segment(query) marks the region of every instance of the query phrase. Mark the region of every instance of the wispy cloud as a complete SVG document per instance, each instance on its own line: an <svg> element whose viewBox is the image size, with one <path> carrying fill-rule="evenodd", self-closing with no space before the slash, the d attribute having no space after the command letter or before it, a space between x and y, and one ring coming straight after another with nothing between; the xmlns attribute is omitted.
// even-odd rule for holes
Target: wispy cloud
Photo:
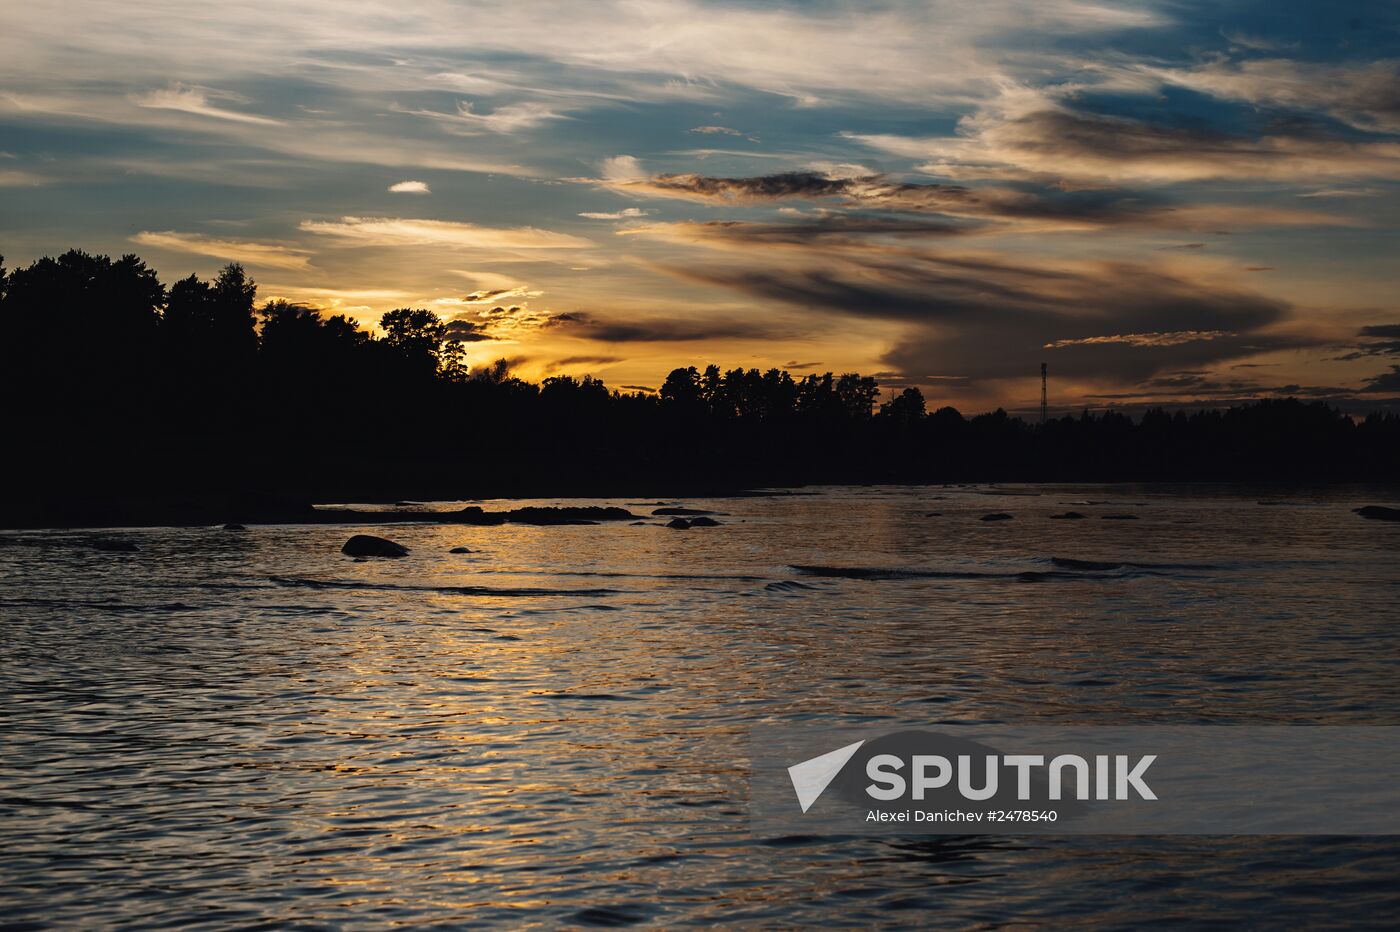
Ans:
<svg viewBox="0 0 1400 932"><path fill-rule="evenodd" d="M217 100L233 102L246 102L245 98L235 94L202 87L176 84L164 89L155 90L135 97L135 101L140 107L178 111L226 121L270 126L282 125L282 121L229 109L213 102Z"/></svg>
<svg viewBox="0 0 1400 932"><path fill-rule="evenodd" d="M510 228L494 228L462 222L425 219L373 218L346 216L334 221L304 221L299 225L302 231L333 237L354 245L401 246L437 246L470 249L550 250L587 248L595 244L580 237L530 227Z"/></svg>
<svg viewBox="0 0 1400 932"><path fill-rule="evenodd" d="M1315 135L1278 133L1255 137L1063 109L1044 109L1018 114L985 113L965 122L961 136L914 138L886 135L851 134L847 137L890 154L926 160L922 170L955 178L1060 181L1091 185L1130 183L1163 184L1220 179L1299 182L1335 179L1400 178L1400 143L1355 141Z"/></svg>
<svg viewBox="0 0 1400 932"><path fill-rule="evenodd" d="M621 210L612 212L581 212L577 215L588 219L603 220L618 220L638 218L645 216L647 212L639 208L626 208Z"/></svg>
<svg viewBox="0 0 1400 932"><path fill-rule="evenodd" d="M1219 33L1233 45L1243 48L1256 51L1277 51L1285 49L1297 49L1301 43L1296 40L1286 40L1271 38L1238 29L1230 29L1222 28Z"/></svg>
<svg viewBox="0 0 1400 932"><path fill-rule="evenodd" d="M551 328L563 330L570 335L608 343L655 343L700 342L724 339L780 339L791 334L784 328L772 322L718 318L679 320L667 317L635 318L627 319L581 311L555 315L548 324Z"/></svg>
<svg viewBox="0 0 1400 932"><path fill-rule="evenodd" d="M143 231L130 238L133 243L153 248L212 257L254 266L262 266L300 271L308 268L310 256L306 250L284 245L222 239L172 231Z"/></svg>
<svg viewBox="0 0 1400 932"><path fill-rule="evenodd" d="M638 159L630 155L619 155L605 158L600 165L602 181L613 183L641 182L647 178L647 173Z"/></svg>
<svg viewBox="0 0 1400 932"><path fill-rule="evenodd" d="M1218 97L1240 100L1254 104L1321 112L1361 129L1400 132L1400 59L1339 63L1310 62L1281 58L1216 61L1195 67L1158 69L1150 72L1166 81Z"/></svg>
<svg viewBox="0 0 1400 932"><path fill-rule="evenodd" d="M45 184L48 180L43 176L33 172L22 170L13 170L0 168L0 187L33 187Z"/></svg>
<svg viewBox="0 0 1400 932"><path fill-rule="evenodd" d="M743 205L799 200L830 201L834 208L922 214L940 214L953 218L994 221L1001 225L992 231L1009 227L1028 232L1122 226L1161 229L1212 229L1228 226L1315 226L1352 225L1352 218L1311 211L1273 207L1238 207L1230 205L1178 205L1165 198L1140 191L1120 189L1067 190L1045 185L1020 187L901 182L880 174L854 175L802 171L752 177L711 177L690 173L611 182L608 186L628 194ZM820 214L806 226L834 228L839 223ZM965 233L978 233L985 228L973 225L958 228Z"/></svg>
<svg viewBox="0 0 1400 932"><path fill-rule="evenodd" d="M1225 331L1182 331L1103 335L1070 339L1056 340L1043 345L1043 349L1057 349L1072 346L1079 346L1113 344L1122 344L1132 346L1147 346L1166 347L1204 340L1214 340L1235 335Z"/></svg>
<svg viewBox="0 0 1400 932"><path fill-rule="evenodd" d="M1052 364L1061 374L1108 384L1130 384L1152 373L1193 365L1242 359L1275 349L1315 345L1319 341L1291 324L1289 304L1208 276L1185 274L1166 265L1134 262L1034 262L986 252L954 252L917 246L903 247L839 240L794 244L792 253L744 261L742 252L730 253L722 264L698 260L666 267L679 278L731 288L757 301L822 312L848 321L875 320L901 324L903 332L883 358L901 372L961 377L967 390L981 382L1029 377L1052 346Z"/></svg>
<svg viewBox="0 0 1400 932"><path fill-rule="evenodd" d="M430 110L409 110L404 112L436 120L459 132L487 132L501 134L510 134L537 128L550 122L569 118L565 111L540 102L526 102L499 106L488 112L480 113L476 111L474 102L461 101L455 112L447 113Z"/></svg>
<svg viewBox="0 0 1400 932"><path fill-rule="evenodd" d="M1303 198L1368 198L1379 197L1383 193L1381 189L1372 187L1360 187L1344 188L1332 187L1301 193L1296 196Z"/></svg>

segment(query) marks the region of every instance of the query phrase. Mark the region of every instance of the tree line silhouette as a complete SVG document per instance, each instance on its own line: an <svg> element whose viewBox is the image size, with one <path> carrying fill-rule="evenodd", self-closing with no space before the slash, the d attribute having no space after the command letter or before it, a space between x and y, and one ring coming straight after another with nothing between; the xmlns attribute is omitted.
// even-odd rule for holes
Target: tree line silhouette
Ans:
<svg viewBox="0 0 1400 932"><path fill-rule="evenodd" d="M142 259L71 252L7 272L0 260L0 358L15 479L3 497L7 510L43 514L76 497L95 501L277 495L325 500L525 494L661 494L831 482L1187 480L1389 480L1400 474L1400 417L1375 413L1358 422L1325 404L1271 399L1224 410L1149 411L1137 420L1115 412L1061 417L1040 425L997 412L967 418L949 406L930 412L915 387L881 404L877 381L857 374L796 376L779 369L676 368L655 393L612 390L595 377L554 376L536 384L514 377L505 361L469 370L453 331L430 310L403 308L384 315L376 336L346 317L278 300L257 304L256 285L239 265L227 265L211 282L190 276L166 288Z"/></svg>

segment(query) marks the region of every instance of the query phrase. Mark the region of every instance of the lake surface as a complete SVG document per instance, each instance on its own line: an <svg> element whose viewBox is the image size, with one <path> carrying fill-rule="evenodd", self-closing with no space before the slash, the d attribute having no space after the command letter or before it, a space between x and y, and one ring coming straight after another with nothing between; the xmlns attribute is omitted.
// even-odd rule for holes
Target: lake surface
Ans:
<svg viewBox="0 0 1400 932"><path fill-rule="evenodd" d="M1132 926L1212 920L1276 926L1315 922L1393 926L1400 911L1400 838L753 837L747 819L748 730L759 723L1400 724L1400 525L1358 519L1351 507L1397 503L1395 489L1307 491L1141 486L1011 487L1017 496L984 487L818 489L818 494L666 502L718 510L723 527L677 531L649 522L569 527L396 525L0 533L0 734L0 914L11 923L241 926L554 925L972 926L1021 922ZM338 552L346 537L366 530L412 547L406 559L354 561ZM137 554L91 550L95 535L135 541ZM1066 569L1051 557L1140 565L1101 570ZM658 503L623 500L498 504L617 504L647 515ZM1049 520L1070 509L1087 520Z"/></svg>

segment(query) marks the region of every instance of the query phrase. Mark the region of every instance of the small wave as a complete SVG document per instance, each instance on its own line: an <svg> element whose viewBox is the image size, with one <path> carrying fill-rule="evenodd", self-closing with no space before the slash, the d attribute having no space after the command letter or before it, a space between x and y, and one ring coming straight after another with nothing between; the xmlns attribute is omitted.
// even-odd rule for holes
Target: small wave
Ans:
<svg viewBox="0 0 1400 932"><path fill-rule="evenodd" d="M1051 564L1062 569L1071 569L1087 571L1109 571L1121 569L1168 571L1173 570L1206 571L1222 569L1219 565L1211 564L1181 563L1159 563L1124 561L1097 561L1053 556L1049 558Z"/></svg>
<svg viewBox="0 0 1400 932"><path fill-rule="evenodd" d="M639 701L640 697L629 696L607 693L575 693L561 692L559 693L536 693L537 698L552 700L580 700L603 701Z"/></svg>
<svg viewBox="0 0 1400 932"><path fill-rule="evenodd" d="M962 571L872 567L847 567L812 565L792 565L792 569L807 575L824 577L875 580L942 579L959 580L982 579L1017 579L1027 581L1060 577L1071 578L1079 575L1049 571L1021 571L999 572L968 570Z"/></svg>
<svg viewBox="0 0 1400 932"><path fill-rule="evenodd" d="M598 588L592 589L556 589L525 587L510 587L500 588L477 586L418 586L336 580L317 580L304 578L272 576L271 581L279 585L297 587L366 591L390 591L421 592L454 595L499 597L598 596L621 594L620 590Z"/></svg>
<svg viewBox="0 0 1400 932"><path fill-rule="evenodd" d="M954 580L994 579L1033 582L1058 579L1124 578L1128 576L1163 575L1182 570L1209 570L1219 568L1208 564L1155 564L1124 562L1095 561L1050 557L1052 570L1015 570L1001 571L979 570L938 570L913 568L824 566L820 565L793 565L792 569L809 576L871 580L945 579ZM1098 576L1117 570L1127 570L1132 572Z"/></svg>
<svg viewBox="0 0 1400 932"><path fill-rule="evenodd" d="M620 571L582 571L548 570L546 575L557 576L573 576L607 578L628 578L651 579L682 580L760 582L764 581L765 577L749 575L725 574L686 574L682 573L660 574L639 573ZM518 570L487 570L480 571L484 573L500 573L517 574Z"/></svg>
<svg viewBox="0 0 1400 932"><path fill-rule="evenodd" d="M1050 561L1055 566L1063 568L1090 571L1108 571L1123 568L1126 564L1119 562L1110 562L1086 560L1071 558L1051 557Z"/></svg>
<svg viewBox="0 0 1400 932"><path fill-rule="evenodd" d="M768 591L780 592L801 591L815 591L817 587L790 580L769 582L764 588Z"/></svg>
<svg viewBox="0 0 1400 932"><path fill-rule="evenodd" d="M575 923L587 926L612 927L621 927L643 923L650 917L651 911L635 906L592 906L581 909L575 913L572 918Z"/></svg>
<svg viewBox="0 0 1400 932"><path fill-rule="evenodd" d="M135 604L112 601L55 599L35 597L21 597L9 599L0 599L0 606L23 606L68 609L92 609L121 614L133 614L198 611L199 607L178 601L165 603L145 604Z"/></svg>

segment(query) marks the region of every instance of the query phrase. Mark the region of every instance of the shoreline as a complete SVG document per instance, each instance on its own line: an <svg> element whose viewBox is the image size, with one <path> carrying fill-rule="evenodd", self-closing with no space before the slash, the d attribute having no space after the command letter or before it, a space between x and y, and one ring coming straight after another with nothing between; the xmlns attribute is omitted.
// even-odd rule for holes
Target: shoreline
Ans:
<svg viewBox="0 0 1400 932"><path fill-rule="evenodd" d="M0 503L0 531L85 530L168 527L220 527L224 525L335 525L444 524L485 525L519 523L543 526L646 519L651 515L627 512L604 518L598 505L485 509L486 504L545 499L609 502L627 501L630 508L660 507L687 500L813 496L822 494L808 486L772 486L755 488L704 486L593 489L585 491L561 489L531 495L518 488L495 496L460 498L443 489L423 490L431 494L412 496L359 495L341 488L319 496L280 496L249 494L158 497L78 497L61 501L40 499L26 504ZM1197 480L1048 482L1002 480L977 482L823 482L822 487L978 488L975 494L1037 497L1040 493L1023 490L996 491L996 486L1053 486L1194 487L1197 491L1254 489L1271 495L1328 493L1339 498L1350 488L1358 493L1351 505L1355 508L1378 504L1377 489L1393 490L1394 504L1400 504L1400 482L1314 482ZM459 510L427 511L420 506L444 502L463 503ZM397 506L381 510L364 510L342 505Z"/></svg>

